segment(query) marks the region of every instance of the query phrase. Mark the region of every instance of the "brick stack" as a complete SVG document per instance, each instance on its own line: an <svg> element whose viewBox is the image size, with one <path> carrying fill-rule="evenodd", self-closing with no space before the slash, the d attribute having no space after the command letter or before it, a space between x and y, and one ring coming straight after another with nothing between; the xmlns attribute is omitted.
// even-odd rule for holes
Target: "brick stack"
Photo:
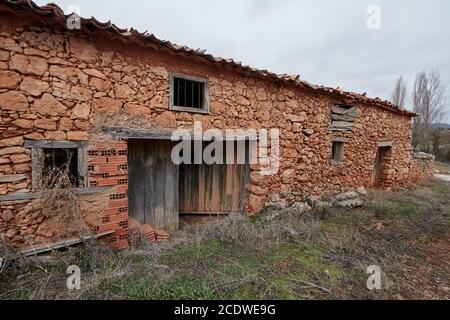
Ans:
<svg viewBox="0 0 450 320"><path fill-rule="evenodd" d="M98 144L92 147L88 151L88 160L89 182L89 187L113 187L110 192L108 205L102 218L101 224L95 230L100 233L110 231L115 231L108 241L114 249L122 249L128 247L128 199L127 194L128 190L127 141L118 141L108 144Z"/></svg>
<svg viewBox="0 0 450 320"><path fill-rule="evenodd" d="M156 237L156 241L158 242L167 241L169 238L169 233L166 232L162 230L156 230L155 233Z"/></svg>
<svg viewBox="0 0 450 320"><path fill-rule="evenodd" d="M144 224L146 225L142 225L142 232L149 241L151 243L156 243L157 240L155 231L153 227L149 224Z"/></svg>

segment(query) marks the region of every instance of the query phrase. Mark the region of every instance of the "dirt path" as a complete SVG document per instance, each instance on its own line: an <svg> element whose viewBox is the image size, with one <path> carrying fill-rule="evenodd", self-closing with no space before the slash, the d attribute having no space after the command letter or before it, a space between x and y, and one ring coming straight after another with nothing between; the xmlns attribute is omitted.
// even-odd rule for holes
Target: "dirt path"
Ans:
<svg viewBox="0 0 450 320"><path fill-rule="evenodd" d="M450 175L435 174L435 178L445 181L450 182Z"/></svg>

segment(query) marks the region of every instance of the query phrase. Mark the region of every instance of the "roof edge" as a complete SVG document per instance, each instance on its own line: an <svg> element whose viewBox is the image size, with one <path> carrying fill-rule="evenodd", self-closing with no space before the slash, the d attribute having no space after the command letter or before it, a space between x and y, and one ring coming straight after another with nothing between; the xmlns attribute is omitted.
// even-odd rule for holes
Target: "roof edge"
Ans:
<svg viewBox="0 0 450 320"><path fill-rule="evenodd" d="M120 28L110 21L106 22L101 22L93 17L89 18L80 17L81 24L98 30L102 30L119 36L126 40L138 40L138 43L160 46L172 51L185 54L192 57L199 57L215 64L223 64L240 71L250 73L258 77L278 81L292 85L297 85L318 92L336 96L364 104L370 104L389 111L395 113L414 118L417 114L408 110L395 105L388 101L378 98L373 98L367 97L365 93L361 94L343 90L339 88L334 88L315 85L301 79L299 75L278 74L265 70L253 68L233 59L227 59L214 56L201 49L193 49L186 46L181 46L165 40L161 40L146 31L142 33L132 28L128 29ZM0 0L0 4L4 4L11 10L17 13L31 12L41 17L48 18L56 18L61 24L65 25L64 22L72 15L65 15L63 10L57 5L53 3L41 6L37 5L33 0Z"/></svg>

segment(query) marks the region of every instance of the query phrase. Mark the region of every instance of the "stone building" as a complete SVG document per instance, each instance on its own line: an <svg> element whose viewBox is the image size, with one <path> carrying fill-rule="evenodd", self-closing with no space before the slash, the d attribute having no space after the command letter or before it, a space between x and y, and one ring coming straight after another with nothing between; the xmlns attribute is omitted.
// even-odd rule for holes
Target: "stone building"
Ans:
<svg viewBox="0 0 450 320"><path fill-rule="evenodd" d="M256 213L268 202L283 202L289 205L312 195L334 194L366 187L390 188L419 182L433 173L433 160L413 156L411 144L411 119L415 114L384 101L341 90L312 85L296 76L279 75L245 66L235 61L215 57L204 52L179 46L133 30L123 30L110 23L101 23L93 19L81 19L78 26L71 26L76 16L68 17L55 5L39 6L27 0L1 0L0 5L0 233L17 247L50 242L76 235L79 229L44 206L42 184L49 171L65 163L71 174L71 181L76 194L76 211L91 231L98 233L111 232L110 241L115 248L127 246L127 221L129 216L169 229L177 229L179 213L202 214L240 212ZM272 176L260 174L260 164L248 164L248 159L241 164L176 165L169 159L173 145L169 132L181 128L192 129L197 121L204 129L279 129L279 166ZM237 138L223 143L238 144ZM199 143L205 148L208 144L206 140Z"/></svg>

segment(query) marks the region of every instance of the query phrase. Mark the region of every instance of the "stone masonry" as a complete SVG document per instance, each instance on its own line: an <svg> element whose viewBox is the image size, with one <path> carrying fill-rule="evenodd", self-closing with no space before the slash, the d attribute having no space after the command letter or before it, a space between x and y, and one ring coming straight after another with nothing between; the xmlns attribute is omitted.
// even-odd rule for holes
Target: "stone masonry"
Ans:
<svg viewBox="0 0 450 320"><path fill-rule="evenodd" d="M154 45L145 47L138 43L128 43L106 32L96 31L68 31L63 25L38 22L31 13L25 16L12 12L0 4L0 134L0 196L32 193L32 152L24 146L26 141L87 141L88 188L111 187L108 191L80 196L80 203L86 223L96 232L115 231L110 241L118 249L126 246L126 224L128 216L127 189L127 141L114 139L103 132L102 127L120 127L142 129L159 129L192 128L194 121L201 121L204 129L251 128L281 129L280 149L281 159L279 174L271 176L262 176L252 168L248 190L246 211L250 214L260 211L267 201L283 201L290 204L312 195L335 194L373 185L373 169L379 144L389 142L392 146L384 187L395 187L419 182L433 173L433 160L413 157L411 143L411 113L384 107L370 99L354 98L337 93L317 90L288 81L269 79L220 64L207 63L194 56L180 56ZM72 235L71 228L52 228L52 221L41 212L38 199L0 201L0 232L16 246L23 247L33 243L46 243ZM210 88L210 114L169 111L169 79L171 71L208 79ZM353 129L346 131L334 131L330 129L331 107L337 104L352 105L358 109ZM332 141L337 138L346 140L342 162L331 163Z"/></svg>

